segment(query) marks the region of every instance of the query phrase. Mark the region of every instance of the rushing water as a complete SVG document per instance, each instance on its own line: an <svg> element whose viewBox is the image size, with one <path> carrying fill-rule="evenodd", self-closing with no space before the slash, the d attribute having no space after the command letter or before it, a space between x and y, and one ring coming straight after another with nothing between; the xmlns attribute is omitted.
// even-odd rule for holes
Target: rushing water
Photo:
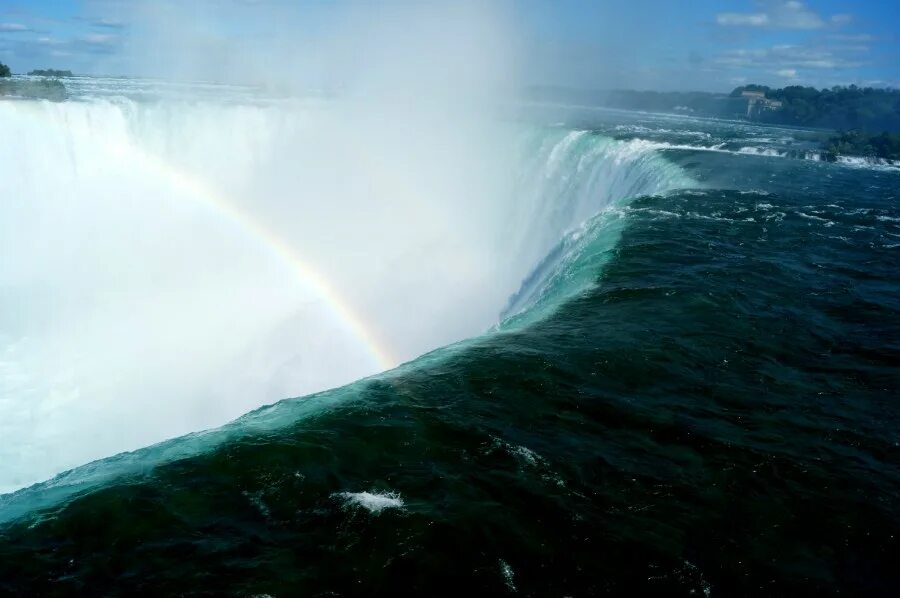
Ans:
<svg viewBox="0 0 900 598"><path fill-rule="evenodd" d="M74 103L0 103L0 126L25 141L2 145L19 208L5 199L3 284L5 350L0 379L1 480L12 490L92 460L221 421L183 416L216 407L219 419L261 404L290 384L320 389L378 371L351 328L314 323L334 317L320 297L288 288L249 299L229 298L226 289L268 286L284 277L256 247L208 224L209 211L182 213L176 197L188 171L278 232L292 250L324 258L316 265L400 354L402 366L342 387L260 408L224 426L96 461L0 498L0 590L16 594L76 593L121 594L337 595L383 593L449 595L476 588L495 594L583 595L655 592L680 595L890 593L899 584L895 555L900 553L900 450L896 398L900 383L900 171L862 161L824 163L789 130L721 121L543 106L519 107L517 118L491 129L488 150L467 161L465 143L481 137L439 135L447 149L400 151L422 131L395 134L331 108L329 102L181 103L179 99L121 97L95 89ZM156 359L154 351L174 344L132 323L139 336L108 336L105 318L127 318L142 293L171 301L159 315L200 322L174 356ZM308 227L277 226L285 182L345 204L333 211L316 209ZM125 267L97 275L107 253L141 231L104 232L137 218L152 228L136 257L155 283ZM358 193L385 202L399 186L376 177L415 155L417 172L401 187L416 197L353 217ZM234 321L240 342L263 344L251 361L239 350L205 360L203 335L218 332L224 320ZM95 251L59 265L52 256L96 237ZM285 162L315 146L314 168L292 163L296 178L280 179ZM93 326L37 325L46 319L94 314ZM228 411L207 386L247 394ZM32 235L50 228L62 240L43 251ZM311 375L345 355L350 365L310 380ZM163 257L154 251L162 234L181 249ZM248 164L242 174L228 145L239 141ZM289 342L262 334L293 321ZM110 298L85 311L97 288L109 290ZM377 166L353 157L375 151L385 147ZM290 349L302 358L279 362L277 352ZM266 394L256 387L287 372ZM280 197L275 204L240 203L261 197ZM70 283L79 301L58 298ZM296 302L320 307L296 316ZM88 231L70 237L68 221ZM114 359L119 368L87 367ZM127 302L113 293L125 282ZM366 177L368 188L345 180Z"/></svg>

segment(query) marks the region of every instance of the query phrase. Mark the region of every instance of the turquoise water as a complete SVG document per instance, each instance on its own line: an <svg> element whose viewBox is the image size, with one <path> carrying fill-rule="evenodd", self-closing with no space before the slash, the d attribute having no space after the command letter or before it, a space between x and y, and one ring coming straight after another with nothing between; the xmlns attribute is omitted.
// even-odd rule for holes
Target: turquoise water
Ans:
<svg viewBox="0 0 900 598"><path fill-rule="evenodd" d="M561 193L595 192L582 177L601 172L622 195L563 236L514 295L491 333L425 355L391 372L310 397L289 399L218 429L98 462L0 499L0 591L13 594L359 595L363 594L456 595L462 590L506 594L576 596L603 594L723 595L892 594L900 583L896 557L900 552L900 412L897 405L900 355L900 172L864 162L823 163L788 130L692 119L578 110L560 117L535 108L528 118L574 139L559 161ZM578 169L585 152L605 157L602 169Z"/></svg>

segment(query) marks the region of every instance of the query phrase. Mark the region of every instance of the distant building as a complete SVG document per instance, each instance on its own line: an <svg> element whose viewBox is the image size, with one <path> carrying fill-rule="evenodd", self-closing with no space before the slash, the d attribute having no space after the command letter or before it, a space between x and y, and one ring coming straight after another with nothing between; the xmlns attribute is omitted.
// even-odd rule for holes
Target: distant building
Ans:
<svg viewBox="0 0 900 598"><path fill-rule="evenodd" d="M752 118L759 115L761 112L769 110L780 110L783 105L781 101L767 99L764 92L756 91L743 91L740 96L747 101L746 114L747 118Z"/></svg>

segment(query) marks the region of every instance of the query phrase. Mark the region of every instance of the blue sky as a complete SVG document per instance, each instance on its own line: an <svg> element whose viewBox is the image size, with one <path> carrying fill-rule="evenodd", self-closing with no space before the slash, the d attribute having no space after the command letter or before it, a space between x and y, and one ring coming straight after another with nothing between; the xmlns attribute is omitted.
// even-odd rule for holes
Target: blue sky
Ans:
<svg viewBox="0 0 900 598"><path fill-rule="evenodd" d="M505 13L514 24L517 50L522 57L519 78L524 84L555 84L586 88L611 88L728 90L742 83L757 82L777 86L792 84L823 86L850 84L900 87L900 0L670 0L666 1L636 0L522 0L505 4ZM0 0L0 59L17 72L46 67L65 68L82 73L100 74L161 75L164 71L133 60L136 46L147 56L148 48L137 43L150 0ZM323 0L296 2L285 0L192 0L179 3L172 20L207 19L210 23L203 33L216 35L223 45L264 43L273 13L281 26L291 26L296 36L314 38L327 21L347 6L347 2Z"/></svg>

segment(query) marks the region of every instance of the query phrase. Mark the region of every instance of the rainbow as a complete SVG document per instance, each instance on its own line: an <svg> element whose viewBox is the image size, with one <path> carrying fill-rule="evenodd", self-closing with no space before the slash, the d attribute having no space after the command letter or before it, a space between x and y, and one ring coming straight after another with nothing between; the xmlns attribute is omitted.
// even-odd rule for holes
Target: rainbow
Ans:
<svg viewBox="0 0 900 598"><path fill-rule="evenodd" d="M302 285L323 301L332 315L345 331L359 342L379 371L391 369L399 363L386 345L359 315L357 310L339 293L326 277L295 252L291 246L250 215L240 210L230 201L201 180L167 162L155 155L147 152L125 139L119 139L114 142L107 140L106 144L113 155L147 169L153 174L168 182L194 200L227 220L234 226L263 247L274 257L282 263L298 278Z"/></svg>

